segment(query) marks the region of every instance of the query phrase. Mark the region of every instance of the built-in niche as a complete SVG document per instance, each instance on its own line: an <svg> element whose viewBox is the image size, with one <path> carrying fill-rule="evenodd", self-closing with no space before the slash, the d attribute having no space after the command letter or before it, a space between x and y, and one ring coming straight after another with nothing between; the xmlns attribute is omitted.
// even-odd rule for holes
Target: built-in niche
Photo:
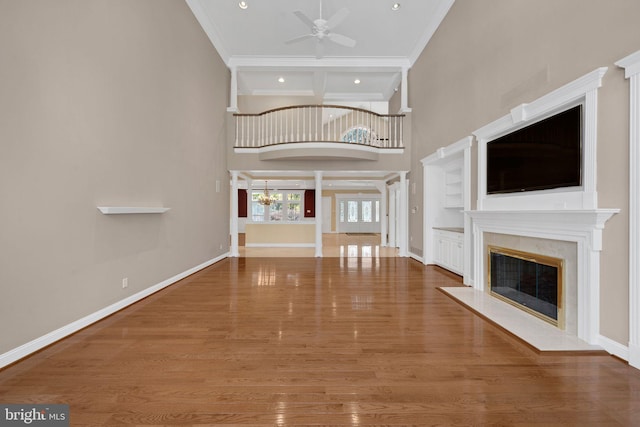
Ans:
<svg viewBox="0 0 640 427"><path fill-rule="evenodd" d="M423 232L423 263L438 265L463 276L463 282L469 285L473 283L472 273L473 269L471 251L473 246L469 220L463 212L470 209L470 154L472 138L467 137L448 146L440 148L436 152L422 160L424 181Z"/></svg>
<svg viewBox="0 0 640 427"><path fill-rule="evenodd" d="M602 67L528 104L523 104L512 109L509 114L475 131L478 143L478 210L547 210L570 209L596 209L598 205L596 187L597 93L607 68ZM558 157L566 161L559 163Z"/></svg>

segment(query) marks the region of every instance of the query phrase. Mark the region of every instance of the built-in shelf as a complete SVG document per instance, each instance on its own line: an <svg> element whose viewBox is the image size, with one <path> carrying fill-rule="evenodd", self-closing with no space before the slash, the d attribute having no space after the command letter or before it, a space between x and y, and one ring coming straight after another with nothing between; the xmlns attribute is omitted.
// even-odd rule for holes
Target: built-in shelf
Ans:
<svg viewBox="0 0 640 427"><path fill-rule="evenodd" d="M464 203L463 202L463 166L461 157L451 161L444 169L444 192L443 207L448 208L462 208Z"/></svg>
<svg viewBox="0 0 640 427"><path fill-rule="evenodd" d="M115 214L161 214L169 210L171 208L161 207L130 207L111 206L107 207L98 207L101 213L106 215Z"/></svg>

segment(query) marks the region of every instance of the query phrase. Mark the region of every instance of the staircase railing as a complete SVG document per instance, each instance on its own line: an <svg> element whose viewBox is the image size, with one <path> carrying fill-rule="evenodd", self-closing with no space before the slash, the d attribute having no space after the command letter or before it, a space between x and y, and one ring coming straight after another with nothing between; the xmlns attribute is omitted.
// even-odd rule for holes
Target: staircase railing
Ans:
<svg viewBox="0 0 640 427"><path fill-rule="evenodd" d="M403 148L403 115L383 115L367 110L342 106L328 105L304 105L274 109L258 114L235 114L235 148L256 148L279 144L317 142L357 144L382 148Z"/></svg>

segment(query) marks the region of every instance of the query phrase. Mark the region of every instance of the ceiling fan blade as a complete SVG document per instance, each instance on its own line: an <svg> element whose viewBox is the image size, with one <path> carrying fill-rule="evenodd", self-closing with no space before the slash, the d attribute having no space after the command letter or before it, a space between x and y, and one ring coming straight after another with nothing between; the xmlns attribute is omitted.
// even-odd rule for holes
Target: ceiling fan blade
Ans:
<svg viewBox="0 0 640 427"><path fill-rule="evenodd" d="M324 55L324 44L322 39L318 39L317 43L316 44L316 59L321 59Z"/></svg>
<svg viewBox="0 0 640 427"><path fill-rule="evenodd" d="M343 35L334 33L329 33L327 37L332 41L338 44L348 47L353 47L357 44L355 40Z"/></svg>
<svg viewBox="0 0 640 427"><path fill-rule="evenodd" d="M293 38L284 42L286 44L291 44L315 37L311 34L306 34L308 35L305 35Z"/></svg>
<svg viewBox="0 0 640 427"><path fill-rule="evenodd" d="M313 28L315 23L302 12L298 10L294 12L295 15L310 28Z"/></svg>
<svg viewBox="0 0 640 427"><path fill-rule="evenodd" d="M333 28L340 24L346 17L349 13L348 9L344 8L342 8L337 12L330 18L327 21L327 25L329 28Z"/></svg>

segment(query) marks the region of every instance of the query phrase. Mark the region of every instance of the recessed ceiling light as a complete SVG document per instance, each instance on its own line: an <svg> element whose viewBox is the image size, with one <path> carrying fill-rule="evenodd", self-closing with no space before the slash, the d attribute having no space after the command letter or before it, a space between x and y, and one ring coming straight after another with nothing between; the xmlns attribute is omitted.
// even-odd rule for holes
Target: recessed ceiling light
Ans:
<svg viewBox="0 0 640 427"><path fill-rule="evenodd" d="M361 83L360 79L355 79L354 82L356 84L360 84Z"/></svg>
<svg viewBox="0 0 640 427"><path fill-rule="evenodd" d="M284 77L279 77L278 80L279 83L284 83L285 81Z"/></svg>
<svg viewBox="0 0 640 427"><path fill-rule="evenodd" d="M243 10L248 8L248 3L245 1L240 1L238 5L242 10L243 8Z"/></svg>
<svg viewBox="0 0 640 427"><path fill-rule="evenodd" d="M400 9L400 3L394 3L391 8L394 11L396 11Z"/></svg>

